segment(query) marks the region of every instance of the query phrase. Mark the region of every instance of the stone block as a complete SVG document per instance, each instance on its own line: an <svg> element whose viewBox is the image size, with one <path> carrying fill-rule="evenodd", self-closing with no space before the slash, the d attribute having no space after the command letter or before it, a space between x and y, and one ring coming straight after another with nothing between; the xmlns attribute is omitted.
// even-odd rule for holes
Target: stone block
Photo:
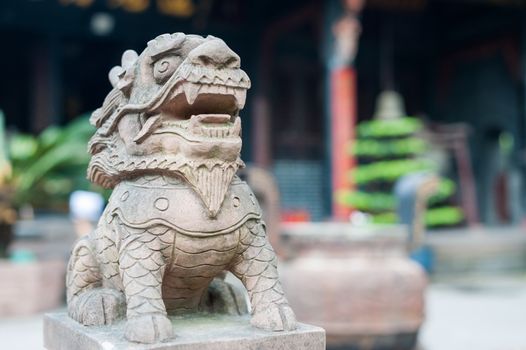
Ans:
<svg viewBox="0 0 526 350"><path fill-rule="evenodd" d="M63 301L64 287L65 262L57 260L51 261L41 261L22 263L17 264L2 260L0 263L0 317L26 316L39 312L55 309L61 305Z"/></svg>
<svg viewBox="0 0 526 350"><path fill-rule="evenodd" d="M69 350L73 349L94 350L144 349L153 350L293 350L325 350L325 331L321 328L299 323L296 331L278 332L271 332L258 329L250 325L248 316L230 316L214 314L203 314L181 317L170 317L176 337L162 343L146 345L128 342L124 337L125 321L109 326L84 326L69 318L66 313L53 313L44 316L44 347L49 350Z"/></svg>

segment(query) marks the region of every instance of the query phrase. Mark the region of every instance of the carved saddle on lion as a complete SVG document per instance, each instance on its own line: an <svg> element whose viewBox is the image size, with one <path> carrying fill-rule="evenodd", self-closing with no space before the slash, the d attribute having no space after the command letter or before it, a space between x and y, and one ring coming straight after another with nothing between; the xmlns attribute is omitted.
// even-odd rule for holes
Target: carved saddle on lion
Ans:
<svg viewBox="0 0 526 350"><path fill-rule="evenodd" d="M239 278L248 291L252 309L251 323L257 327L274 331L295 329L295 317L287 302L278 279L276 257L267 239L258 202L249 187L235 175L243 163L239 158L241 147L239 111L243 108L250 79L240 68L240 58L219 38L176 33L162 35L147 43L147 47L140 55L130 50L123 53L121 66L115 67L109 73L112 89L101 107L94 112L90 120L97 129L89 144L92 157L88 170L89 180L114 191L95 231L78 242L73 251L68 268L67 283L68 314L84 325L109 324L127 315L125 335L128 340L146 343L161 341L173 336L172 324L166 315L200 311L241 313L245 311L243 296L221 278L226 270Z"/></svg>

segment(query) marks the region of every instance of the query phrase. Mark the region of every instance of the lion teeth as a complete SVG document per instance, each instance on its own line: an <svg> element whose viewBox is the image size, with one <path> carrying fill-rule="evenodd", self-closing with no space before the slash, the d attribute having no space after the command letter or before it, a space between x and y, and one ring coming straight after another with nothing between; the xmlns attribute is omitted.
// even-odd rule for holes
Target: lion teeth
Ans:
<svg viewBox="0 0 526 350"><path fill-rule="evenodd" d="M175 90L172 94L172 98L174 98L180 94L184 92L183 87L181 84L178 84Z"/></svg>
<svg viewBox="0 0 526 350"><path fill-rule="evenodd" d="M188 104L192 105L195 101L198 95L201 88L201 85L188 82L183 85L183 87Z"/></svg>
<svg viewBox="0 0 526 350"><path fill-rule="evenodd" d="M223 84L223 82L220 78L216 76L213 80L212 83L218 85Z"/></svg>
<svg viewBox="0 0 526 350"><path fill-rule="evenodd" d="M221 85L226 85L234 87L249 89L251 84L251 83L247 73L238 68L232 69L218 69L209 67L195 66L191 64L184 64L180 69L180 75L184 80L195 83Z"/></svg>
<svg viewBox="0 0 526 350"><path fill-rule="evenodd" d="M198 135L203 135L203 131L201 127L198 125L192 125L192 130L193 134Z"/></svg>
<svg viewBox="0 0 526 350"><path fill-rule="evenodd" d="M236 102L236 107L239 109L243 109L246 99L246 90L244 89L234 89L233 93L234 93L235 98Z"/></svg>
<svg viewBox="0 0 526 350"><path fill-rule="evenodd" d="M236 117L234 124L232 128L232 132L231 135L236 136L240 136L241 130L241 119L240 117Z"/></svg>

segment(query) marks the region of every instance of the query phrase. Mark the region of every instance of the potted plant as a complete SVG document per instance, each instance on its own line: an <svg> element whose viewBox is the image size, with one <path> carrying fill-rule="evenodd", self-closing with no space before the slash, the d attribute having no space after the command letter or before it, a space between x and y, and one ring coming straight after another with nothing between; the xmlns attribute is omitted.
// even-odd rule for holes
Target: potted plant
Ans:
<svg viewBox="0 0 526 350"><path fill-rule="evenodd" d="M28 218L27 213L32 213L34 207L37 212L67 212L69 195L73 191L79 189L93 189L85 177L85 170L89 160L86 150L86 145L93 131L86 117L81 117L63 127L50 126L37 136L19 133L6 133L4 116L0 111L0 258L9 258L0 260L0 278L3 282L0 292L0 316L25 315L57 307L61 304L64 290L64 278L66 261L60 255L41 259L32 251L14 250L9 254L8 245L12 240L15 224L17 228L30 226L37 233L54 233L56 226L50 227L46 220L42 220L37 216L35 220L19 220ZM72 231L71 240L76 239Z"/></svg>
<svg viewBox="0 0 526 350"><path fill-rule="evenodd" d="M13 169L10 184L14 190L13 203L18 208L29 205L35 208L47 211L51 210L65 212L69 195L72 191L81 189L86 190L95 188L87 181L85 173L89 158L86 148L89 139L93 132L93 127L89 124L87 116L81 116L63 127L51 126L46 129L38 136L16 133L9 136L8 143L8 157Z"/></svg>

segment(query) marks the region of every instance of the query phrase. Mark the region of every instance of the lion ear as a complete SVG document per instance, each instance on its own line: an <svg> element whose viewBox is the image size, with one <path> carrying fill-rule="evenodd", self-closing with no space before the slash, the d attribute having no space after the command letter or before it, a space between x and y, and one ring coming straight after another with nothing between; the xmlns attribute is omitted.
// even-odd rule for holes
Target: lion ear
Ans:
<svg viewBox="0 0 526 350"><path fill-rule="evenodd" d="M110 71L108 75L111 85L115 88L116 88L120 80L123 76L125 72L125 70L120 66L114 66Z"/></svg>
<svg viewBox="0 0 526 350"><path fill-rule="evenodd" d="M133 67L138 59L138 54L133 50L126 50L123 54L121 60L121 66L116 66L111 69L109 73L109 80L113 87L123 91L126 94L128 89L133 81L134 74Z"/></svg>
<svg viewBox="0 0 526 350"><path fill-rule="evenodd" d="M123 54L121 60L121 65L124 70L127 70L135 64L138 58L138 55L136 51L132 50L126 50Z"/></svg>

